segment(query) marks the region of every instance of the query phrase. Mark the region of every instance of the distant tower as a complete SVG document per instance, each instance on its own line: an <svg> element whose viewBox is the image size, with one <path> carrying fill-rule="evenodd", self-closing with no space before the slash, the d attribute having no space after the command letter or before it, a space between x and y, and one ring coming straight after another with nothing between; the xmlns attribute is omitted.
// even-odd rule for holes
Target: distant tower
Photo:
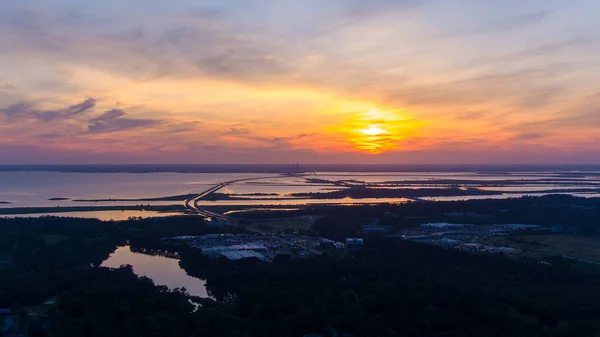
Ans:
<svg viewBox="0 0 600 337"><path fill-rule="evenodd" d="M300 164L298 163L296 163L296 170L297 172L300 168Z"/></svg>

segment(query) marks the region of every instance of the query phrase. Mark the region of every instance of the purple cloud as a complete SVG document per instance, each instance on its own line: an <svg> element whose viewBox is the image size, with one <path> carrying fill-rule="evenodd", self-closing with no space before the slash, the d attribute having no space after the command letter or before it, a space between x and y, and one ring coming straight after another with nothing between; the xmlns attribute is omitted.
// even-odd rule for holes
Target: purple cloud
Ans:
<svg viewBox="0 0 600 337"><path fill-rule="evenodd" d="M90 124L88 126L88 132L92 134L109 133L122 131L155 125L160 123L158 120L148 119L136 119L126 118L126 112L120 109L113 109L103 113L99 116L89 120Z"/></svg>

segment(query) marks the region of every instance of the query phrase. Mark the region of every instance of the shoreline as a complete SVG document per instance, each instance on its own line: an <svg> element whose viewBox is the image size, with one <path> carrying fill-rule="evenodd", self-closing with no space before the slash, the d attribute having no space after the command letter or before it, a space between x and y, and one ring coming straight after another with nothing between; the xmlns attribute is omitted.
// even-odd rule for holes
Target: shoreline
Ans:
<svg viewBox="0 0 600 337"><path fill-rule="evenodd" d="M49 213L47 214L56 213L86 212L105 211L151 211L168 213L169 212L182 212L182 214L188 214L187 209L181 205L151 206L131 205L133 206L85 206L63 207L26 207L4 208L0 208L0 215L15 215L32 214Z"/></svg>

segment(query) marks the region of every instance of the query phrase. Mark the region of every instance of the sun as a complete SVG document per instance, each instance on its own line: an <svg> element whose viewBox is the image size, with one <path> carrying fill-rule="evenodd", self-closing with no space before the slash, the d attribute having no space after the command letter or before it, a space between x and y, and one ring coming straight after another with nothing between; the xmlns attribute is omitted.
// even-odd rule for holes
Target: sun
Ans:
<svg viewBox="0 0 600 337"><path fill-rule="evenodd" d="M376 154L380 154L405 148L404 146L405 140L416 136L421 122L415 120L404 110L397 108L376 107L366 104L349 104L345 110L346 120L344 124L332 128L332 132L344 134L346 140L348 144L347 150L357 150L363 153Z"/></svg>
<svg viewBox="0 0 600 337"><path fill-rule="evenodd" d="M362 135L371 136L378 136L382 135L390 133L389 132L381 128L380 126L371 124L367 128L358 130L358 132L364 134Z"/></svg>
<svg viewBox="0 0 600 337"><path fill-rule="evenodd" d="M375 154L384 152L394 147L395 146L393 128L380 120L376 122L363 122L354 129L352 133L351 142L355 144L356 148L360 150Z"/></svg>

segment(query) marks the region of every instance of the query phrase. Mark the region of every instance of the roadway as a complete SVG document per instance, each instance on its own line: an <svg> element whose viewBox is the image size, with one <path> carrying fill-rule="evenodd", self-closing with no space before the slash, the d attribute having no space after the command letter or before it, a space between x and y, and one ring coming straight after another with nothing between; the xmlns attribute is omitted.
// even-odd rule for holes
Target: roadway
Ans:
<svg viewBox="0 0 600 337"><path fill-rule="evenodd" d="M222 220L229 220L226 216L208 211L201 208L198 203L201 199L206 197L216 192L226 186L233 182L225 182L214 186L207 190L202 192L194 197L186 200L184 202L185 207L194 213L207 217L215 218L217 221Z"/></svg>
<svg viewBox="0 0 600 337"><path fill-rule="evenodd" d="M194 197L186 200L184 202L185 207L196 214L213 219L218 222L223 221L230 221L233 219L224 215L209 211L202 208L199 204L202 199L212 194L229 185L236 183L247 181L278 178L283 176L279 175L275 176L252 178L247 178L228 181L220 183L200 193ZM312 248L307 249L314 254L320 255L322 252ZM293 241L281 238L280 240L290 245L296 244ZM260 234L265 234L262 232L254 229L246 228L246 229ZM289 176L299 176L299 174L286 174ZM307 175L313 175L316 173L312 172Z"/></svg>
<svg viewBox="0 0 600 337"><path fill-rule="evenodd" d="M216 185L200 193L194 197L184 201L184 206L189 210L195 213L205 217L209 217L218 221L229 221L233 219L222 214L211 212L202 208L199 204L203 198L205 198L225 187L229 185L241 182L248 181L267 179L280 178L285 175L292 176L297 176L300 174L285 174L276 176L260 177L239 179L223 182Z"/></svg>

